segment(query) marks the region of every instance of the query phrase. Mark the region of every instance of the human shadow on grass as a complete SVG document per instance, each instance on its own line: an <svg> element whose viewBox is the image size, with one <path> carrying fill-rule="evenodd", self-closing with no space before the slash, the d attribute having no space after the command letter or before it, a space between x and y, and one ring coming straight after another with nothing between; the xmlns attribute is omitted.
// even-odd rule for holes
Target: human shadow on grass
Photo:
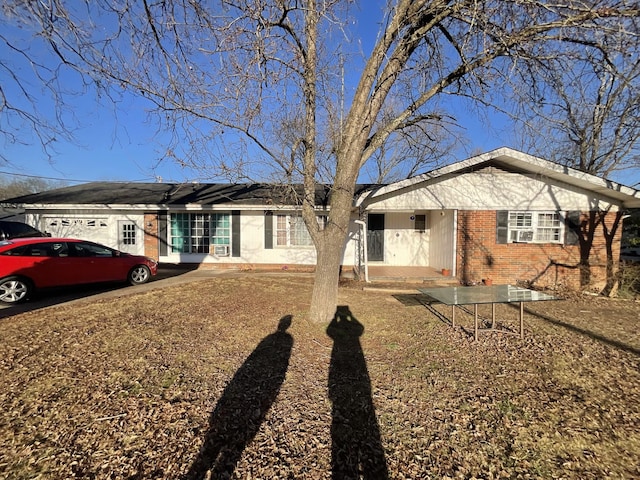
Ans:
<svg viewBox="0 0 640 480"><path fill-rule="evenodd" d="M183 479L188 480L210 478L215 479L230 478L246 446L255 436L267 413L277 396L285 377L288 368L293 342L292 336L286 332L292 321L292 315L286 315L280 319L277 330L262 340L237 371L225 389L209 419L209 427L198 455Z"/></svg>
<svg viewBox="0 0 640 480"><path fill-rule="evenodd" d="M326 332L333 342L328 381L329 396L333 404L331 433L332 437L332 479L343 480L359 478L381 480L388 479L388 470L372 397L371 383L363 351L360 342L360 337L364 331L364 327L353 315L348 306L339 306Z"/></svg>

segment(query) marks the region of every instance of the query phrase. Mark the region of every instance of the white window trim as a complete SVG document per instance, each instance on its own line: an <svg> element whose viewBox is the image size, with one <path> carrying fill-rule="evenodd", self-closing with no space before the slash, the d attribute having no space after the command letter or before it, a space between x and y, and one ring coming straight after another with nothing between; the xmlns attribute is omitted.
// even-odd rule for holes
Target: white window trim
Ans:
<svg viewBox="0 0 640 480"><path fill-rule="evenodd" d="M299 245L291 243L292 235L292 223L291 219L294 218L298 221L303 222L302 215L293 213L295 214L280 214L274 215L273 244L275 248L314 248L314 246L310 236L308 236L309 244L305 244ZM326 215L317 215L316 219L322 229L326 225L327 217ZM279 243L279 233L284 233L284 236L286 244ZM285 228L279 228L280 219L285 219ZM307 229L305 234L309 235Z"/></svg>
<svg viewBox="0 0 640 480"><path fill-rule="evenodd" d="M138 229L136 223L131 221L121 220L118 223L119 244L124 247L132 247L138 245ZM129 227L133 227L133 229L127 228Z"/></svg>
<svg viewBox="0 0 640 480"><path fill-rule="evenodd" d="M561 212L555 211L529 211L521 210L513 211L511 209L508 213L508 228L507 239L508 243L560 244L564 244L564 224ZM546 236L542 236L542 232L548 230L557 231L557 239L550 239ZM540 224L544 222L544 215L551 215L556 218L553 219L554 225L550 226Z"/></svg>

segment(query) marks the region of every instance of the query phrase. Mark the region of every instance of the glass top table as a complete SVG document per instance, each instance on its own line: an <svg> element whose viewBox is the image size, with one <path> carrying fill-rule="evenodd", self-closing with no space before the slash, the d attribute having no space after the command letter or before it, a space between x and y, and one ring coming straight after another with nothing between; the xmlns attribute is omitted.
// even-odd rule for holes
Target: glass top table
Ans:
<svg viewBox="0 0 640 480"><path fill-rule="evenodd" d="M504 303L520 303L520 337L524 339L524 310L523 306L524 302L559 300L557 297L538 291L510 285L494 285L496 286L444 287L418 289L422 294L426 295L443 304L452 306L452 326L455 326L455 306L474 305L474 338L478 340L478 331L483 330L507 332L495 329L495 304ZM478 329L478 304L492 304L492 327L488 329Z"/></svg>

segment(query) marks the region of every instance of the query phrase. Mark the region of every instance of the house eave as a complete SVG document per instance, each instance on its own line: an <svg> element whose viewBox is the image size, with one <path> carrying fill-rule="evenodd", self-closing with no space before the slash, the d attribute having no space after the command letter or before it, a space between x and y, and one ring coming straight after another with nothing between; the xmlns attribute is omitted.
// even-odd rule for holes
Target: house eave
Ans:
<svg viewBox="0 0 640 480"><path fill-rule="evenodd" d="M9 208L24 211L47 211L74 210L127 211L137 211L141 212L154 211L227 211L231 210L258 211L262 212L266 210L283 211L294 211L301 210L302 207L297 205L240 204L221 204L211 205L191 203L189 204L81 204L48 204L38 203L36 204L12 204ZM327 208L320 206L316 206L316 210L321 211L327 210ZM1 206L8 206L8 203Z"/></svg>
<svg viewBox="0 0 640 480"><path fill-rule="evenodd" d="M355 206L362 206L388 194L420 184L450 175L467 171L478 165L492 161L518 171L544 178L552 179L559 182L592 192L602 197L609 198L625 208L640 208L640 191L627 186L539 158L507 147L503 147L420 175L375 189L361 194L355 201Z"/></svg>
<svg viewBox="0 0 640 480"><path fill-rule="evenodd" d="M38 203L26 204L14 204L13 207L21 208L25 210L103 210L107 211L128 210L137 210L142 211L163 209L163 207L158 205L141 205L119 204L50 204Z"/></svg>
<svg viewBox="0 0 640 480"><path fill-rule="evenodd" d="M524 153L510 150L508 154L496 155L491 158L496 161L520 170L524 170L541 177L545 177L586 190L591 191L598 195L616 200L625 208L635 208L640 205L640 191L616 182L609 180L568 167L557 164Z"/></svg>

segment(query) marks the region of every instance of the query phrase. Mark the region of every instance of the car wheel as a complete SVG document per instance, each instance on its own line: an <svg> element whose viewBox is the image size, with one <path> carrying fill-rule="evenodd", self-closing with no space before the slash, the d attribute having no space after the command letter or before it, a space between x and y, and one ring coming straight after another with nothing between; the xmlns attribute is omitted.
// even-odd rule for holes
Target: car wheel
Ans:
<svg viewBox="0 0 640 480"><path fill-rule="evenodd" d="M28 280L14 276L12 277L8 277L0 280L0 301L7 303L18 303L27 299L33 290L31 284Z"/></svg>
<svg viewBox="0 0 640 480"><path fill-rule="evenodd" d="M131 285L138 285L146 283L149 279L151 275L150 269L145 265L137 265L130 271L128 276L128 280Z"/></svg>

